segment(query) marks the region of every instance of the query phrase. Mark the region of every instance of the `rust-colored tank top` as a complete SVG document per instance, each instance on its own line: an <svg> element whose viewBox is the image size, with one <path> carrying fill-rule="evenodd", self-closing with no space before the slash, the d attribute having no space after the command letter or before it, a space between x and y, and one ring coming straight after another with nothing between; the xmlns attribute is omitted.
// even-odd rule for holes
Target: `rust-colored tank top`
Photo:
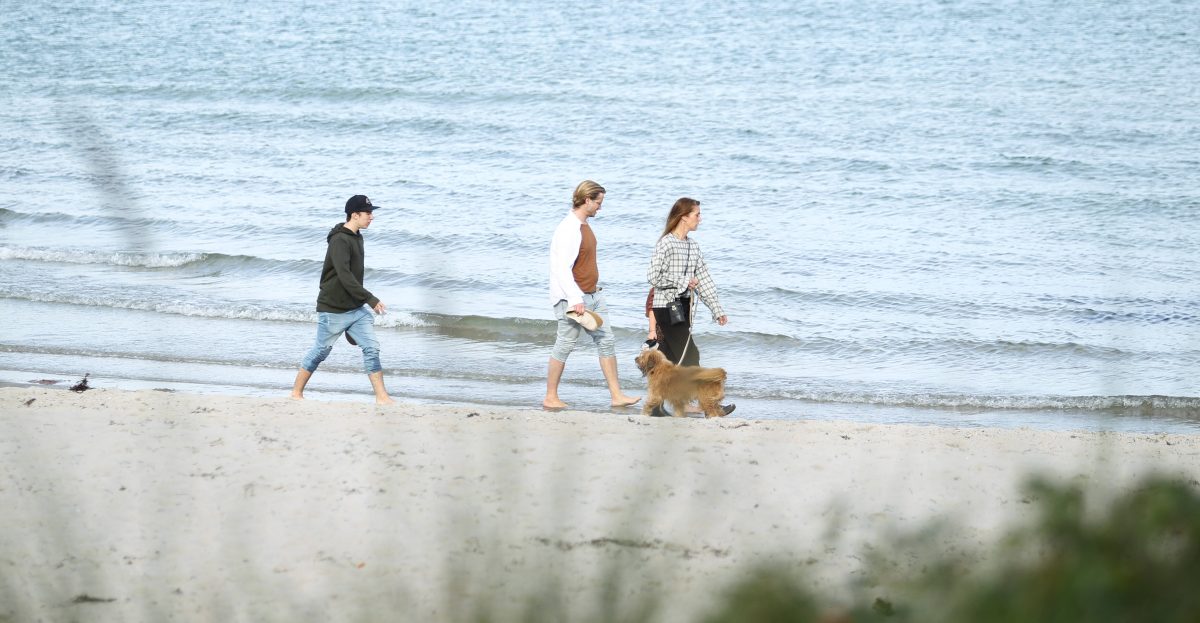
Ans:
<svg viewBox="0 0 1200 623"><path fill-rule="evenodd" d="M596 290L599 279L597 261L597 240L589 225L584 222L581 226L581 234L582 238L578 255L572 269L574 280L584 293L590 293Z"/></svg>

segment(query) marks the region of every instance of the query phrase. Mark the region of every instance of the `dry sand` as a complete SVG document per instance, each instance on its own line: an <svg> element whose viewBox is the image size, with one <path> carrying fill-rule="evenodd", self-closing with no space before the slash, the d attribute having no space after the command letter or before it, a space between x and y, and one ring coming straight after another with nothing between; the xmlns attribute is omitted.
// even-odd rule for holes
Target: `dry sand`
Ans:
<svg viewBox="0 0 1200 623"><path fill-rule="evenodd" d="M943 546L950 552L986 547L1014 520L1028 518L1033 508L1020 486L1033 469L1114 494L1151 473L1200 479L1200 436L1064 432L1017 429L962 429L817 421L649 419L635 411L604 413L415 405L378 408L367 404L99 390L81 393L39 388L0 388L0 620L128 621L465 620L475 607L500 615L520 613L533 586L561 598L572 619L600 610L611 617L646 596L663 598L662 621L694 620L745 566L775 560L801 568L817 590L838 594L862 575L863 554L885 547L890 530L913 531L938 518L954 519L963 528ZM599 590L615 577L611 594Z"/></svg>

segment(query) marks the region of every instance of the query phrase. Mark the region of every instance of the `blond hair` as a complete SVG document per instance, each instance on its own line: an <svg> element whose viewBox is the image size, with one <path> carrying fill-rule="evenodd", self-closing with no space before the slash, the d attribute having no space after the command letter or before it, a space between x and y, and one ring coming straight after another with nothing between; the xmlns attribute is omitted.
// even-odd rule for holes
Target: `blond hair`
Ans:
<svg viewBox="0 0 1200 623"><path fill-rule="evenodd" d="M582 206L588 199L595 199L600 195L606 192L604 188L594 181L588 180L584 180L574 190L572 202L572 209Z"/></svg>

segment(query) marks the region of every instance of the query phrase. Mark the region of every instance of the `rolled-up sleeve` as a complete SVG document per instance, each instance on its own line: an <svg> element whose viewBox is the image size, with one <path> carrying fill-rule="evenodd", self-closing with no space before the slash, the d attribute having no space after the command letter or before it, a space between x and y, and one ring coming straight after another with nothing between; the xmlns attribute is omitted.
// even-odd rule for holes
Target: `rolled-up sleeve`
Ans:
<svg viewBox="0 0 1200 623"><path fill-rule="evenodd" d="M711 311L713 320L717 320L725 314L718 297L716 285L709 272L705 261L697 246L694 252L698 255L696 272L696 276L698 283L697 288L697 292L700 298Z"/></svg>

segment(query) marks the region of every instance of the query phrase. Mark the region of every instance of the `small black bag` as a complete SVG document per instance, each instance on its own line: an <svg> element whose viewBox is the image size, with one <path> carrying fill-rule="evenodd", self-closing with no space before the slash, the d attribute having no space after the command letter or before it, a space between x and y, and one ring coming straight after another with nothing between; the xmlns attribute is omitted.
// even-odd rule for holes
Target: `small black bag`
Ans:
<svg viewBox="0 0 1200 623"><path fill-rule="evenodd" d="M677 325L687 321L687 316L684 312L684 307L683 296L682 294L668 304L667 308L671 325ZM690 273L690 243L688 246L688 256L685 262L685 273Z"/></svg>
<svg viewBox="0 0 1200 623"><path fill-rule="evenodd" d="M679 297L668 304L667 308L671 325L677 325L683 323L687 320L684 310L683 303Z"/></svg>

